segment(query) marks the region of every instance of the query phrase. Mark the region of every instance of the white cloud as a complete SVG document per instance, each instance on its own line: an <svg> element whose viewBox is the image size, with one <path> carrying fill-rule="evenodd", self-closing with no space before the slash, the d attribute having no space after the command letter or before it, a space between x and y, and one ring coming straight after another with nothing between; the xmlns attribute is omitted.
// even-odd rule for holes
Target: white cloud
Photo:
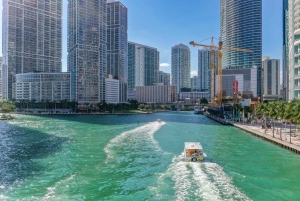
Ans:
<svg viewBox="0 0 300 201"><path fill-rule="evenodd" d="M169 67L170 65L171 64L165 63L160 63L160 67Z"/></svg>
<svg viewBox="0 0 300 201"><path fill-rule="evenodd" d="M196 76L198 76L198 72L196 71L191 71L191 77Z"/></svg>

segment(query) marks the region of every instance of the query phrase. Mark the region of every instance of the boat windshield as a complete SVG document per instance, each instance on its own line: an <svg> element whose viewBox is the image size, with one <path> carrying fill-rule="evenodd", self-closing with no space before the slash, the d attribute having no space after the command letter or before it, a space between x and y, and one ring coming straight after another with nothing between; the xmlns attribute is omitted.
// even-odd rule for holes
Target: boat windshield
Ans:
<svg viewBox="0 0 300 201"><path fill-rule="evenodd" d="M202 154L201 151L202 150L196 149L187 149L186 152L186 156L189 157L190 155L190 157L194 156L198 156Z"/></svg>

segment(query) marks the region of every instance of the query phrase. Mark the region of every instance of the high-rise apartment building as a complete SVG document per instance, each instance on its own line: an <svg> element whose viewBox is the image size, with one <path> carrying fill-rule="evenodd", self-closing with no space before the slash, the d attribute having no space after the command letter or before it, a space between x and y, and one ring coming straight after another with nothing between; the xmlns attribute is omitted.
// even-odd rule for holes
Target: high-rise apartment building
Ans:
<svg viewBox="0 0 300 201"><path fill-rule="evenodd" d="M249 1L237 0L221 0L221 37L224 46L240 48L252 50L253 53L228 50L222 50L223 56L222 61L223 67L239 67L248 68L257 67L257 87L259 96L261 96L261 90L260 92L261 82L261 68L262 46L262 0L253 0Z"/></svg>
<svg viewBox="0 0 300 201"><path fill-rule="evenodd" d="M290 0L283 0L283 12L282 10L283 18L283 47L282 66L282 89L283 93L282 95L283 100L287 100L288 98L289 85L288 82L288 75L289 57L289 17L288 1Z"/></svg>
<svg viewBox="0 0 300 201"><path fill-rule="evenodd" d="M118 102L127 102L127 89L123 86L127 86L128 72L128 38L127 34L128 20L128 11L126 7L122 3L112 0L108 0L107 7L107 74L112 75L114 79L119 79L121 88L119 87L120 92L119 93L121 98Z"/></svg>
<svg viewBox="0 0 300 201"><path fill-rule="evenodd" d="M191 91L195 91L193 92L199 91L199 81L198 76L192 76L194 77L190 78L191 84Z"/></svg>
<svg viewBox="0 0 300 201"><path fill-rule="evenodd" d="M156 48L150 47L145 45L137 44L139 43L128 42L128 90L133 90L135 87L140 86L148 86L155 85L157 82L157 76L159 69L159 53Z"/></svg>
<svg viewBox="0 0 300 201"><path fill-rule="evenodd" d="M202 49L199 49L198 52L198 69L199 87L200 91L208 91L209 95L210 98L211 96L211 53L210 49L206 48ZM218 65L218 60L217 56L218 52L219 51L215 50L214 57L215 71L214 73L216 74L216 72ZM215 79L217 79L217 78L215 75Z"/></svg>
<svg viewBox="0 0 300 201"><path fill-rule="evenodd" d="M107 64L107 18L106 20L107 12L107 0L83 0L79 1L75 0L69 0L68 3L68 70L71 74L71 100L75 100L81 103L96 103L105 100L105 80Z"/></svg>
<svg viewBox="0 0 300 201"><path fill-rule="evenodd" d="M53 0L49 1L45 0L28 0L24 1L8 0L3 0L3 10L2 33L3 42L2 51L3 55L2 78L2 95L3 99L12 99L12 94L13 76L20 73L35 72L61 72L62 64L61 65L62 51L62 0Z"/></svg>
<svg viewBox="0 0 300 201"><path fill-rule="evenodd" d="M289 0L288 3L288 37L288 51L289 49L288 56L288 65L287 63L288 74L287 79L288 79L287 83L288 87L287 91L288 95L288 100L299 99L300 99L300 2L297 0Z"/></svg>
<svg viewBox="0 0 300 201"><path fill-rule="evenodd" d="M2 98L2 57L0 57L0 101Z"/></svg>
<svg viewBox="0 0 300 201"><path fill-rule="evenodd" d="M127 9L123 4L119 2L115 2L114 0L108 0L107 7L107 74L111 75L116 79L118 79L122 81L127 82L128 62L127 58L128 54L128 38L127 34L128 22L128 13Z"/></svg>
<svg viewBox="0 0 300 201"><path fill-rule="evenodd" d="M162 71L158 71L158 74L157 83L162 83L164 85L168 85L172 84L170 82L170 74L168 73L166 73Z"/></svg>
<svg viewBox="0 0 300 201"><path fill-rule="evenodd" d="M172 47L172 56L171 60L172 64L171 68L172 78L172 85L177 86L177 93L179 94L180 91L185 88L189 88L191 87L190 82L190 51L189 47L183 44L179 44Z"/></svg>
<svg viewBox="0 0 300 201"><path fill-rule="evenodd" d="M263 100L273 101L274 100L279 100L280 97L281 99L280 88L280 60L274 59L265 59L263 62Z"/></svg>

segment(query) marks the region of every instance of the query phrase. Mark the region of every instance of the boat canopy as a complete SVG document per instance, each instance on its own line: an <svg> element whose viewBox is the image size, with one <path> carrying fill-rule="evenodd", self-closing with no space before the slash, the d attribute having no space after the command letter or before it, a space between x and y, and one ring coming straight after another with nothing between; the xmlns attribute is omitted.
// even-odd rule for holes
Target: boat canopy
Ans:
<svg viewBox="0 0 300 201"><path fill-rule="evenodd" d="M202 147L200 143L198 142L185 142L185 150L190 149L195 149L202 150Z"/></svg>

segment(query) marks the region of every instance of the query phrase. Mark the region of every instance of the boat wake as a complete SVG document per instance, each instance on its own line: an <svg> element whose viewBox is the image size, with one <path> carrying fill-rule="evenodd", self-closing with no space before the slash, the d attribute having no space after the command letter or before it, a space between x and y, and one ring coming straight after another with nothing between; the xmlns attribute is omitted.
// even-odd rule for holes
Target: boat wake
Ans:
<svg viewBox="0 0 300 201"><path fill-rule="evenodd" d="M170 198L169 192L172 188L174 192L173 199L176 200L221 200L250 200L244 193L240 192L238 188L234 186L230 177L223 171L222 167L215 163L207 162L196 163L190 162L183 162L185 157L181 156L173 157L173 161L165 173L160 176L157 183L157 186L149 189L154 192L157 199L162 199L162 200Z"/></svg>
<svg viewBox="0 0 300 201"><path fill-rule="evenodd" d="M154 138L154 133L162 127L165 123L166 122L152 122L134 129L129 131L124 132L119 135L113 139L108 143L104 149L104 150L107 155L107 160L115 159L117 155L119 159L120 158L126 154L128 155L132 154L141 153L145 152L150 149L152 152L154 148L156 152L157 151L161 151L157 141ZM119 151L122 150L122 152Z"/></svg>

